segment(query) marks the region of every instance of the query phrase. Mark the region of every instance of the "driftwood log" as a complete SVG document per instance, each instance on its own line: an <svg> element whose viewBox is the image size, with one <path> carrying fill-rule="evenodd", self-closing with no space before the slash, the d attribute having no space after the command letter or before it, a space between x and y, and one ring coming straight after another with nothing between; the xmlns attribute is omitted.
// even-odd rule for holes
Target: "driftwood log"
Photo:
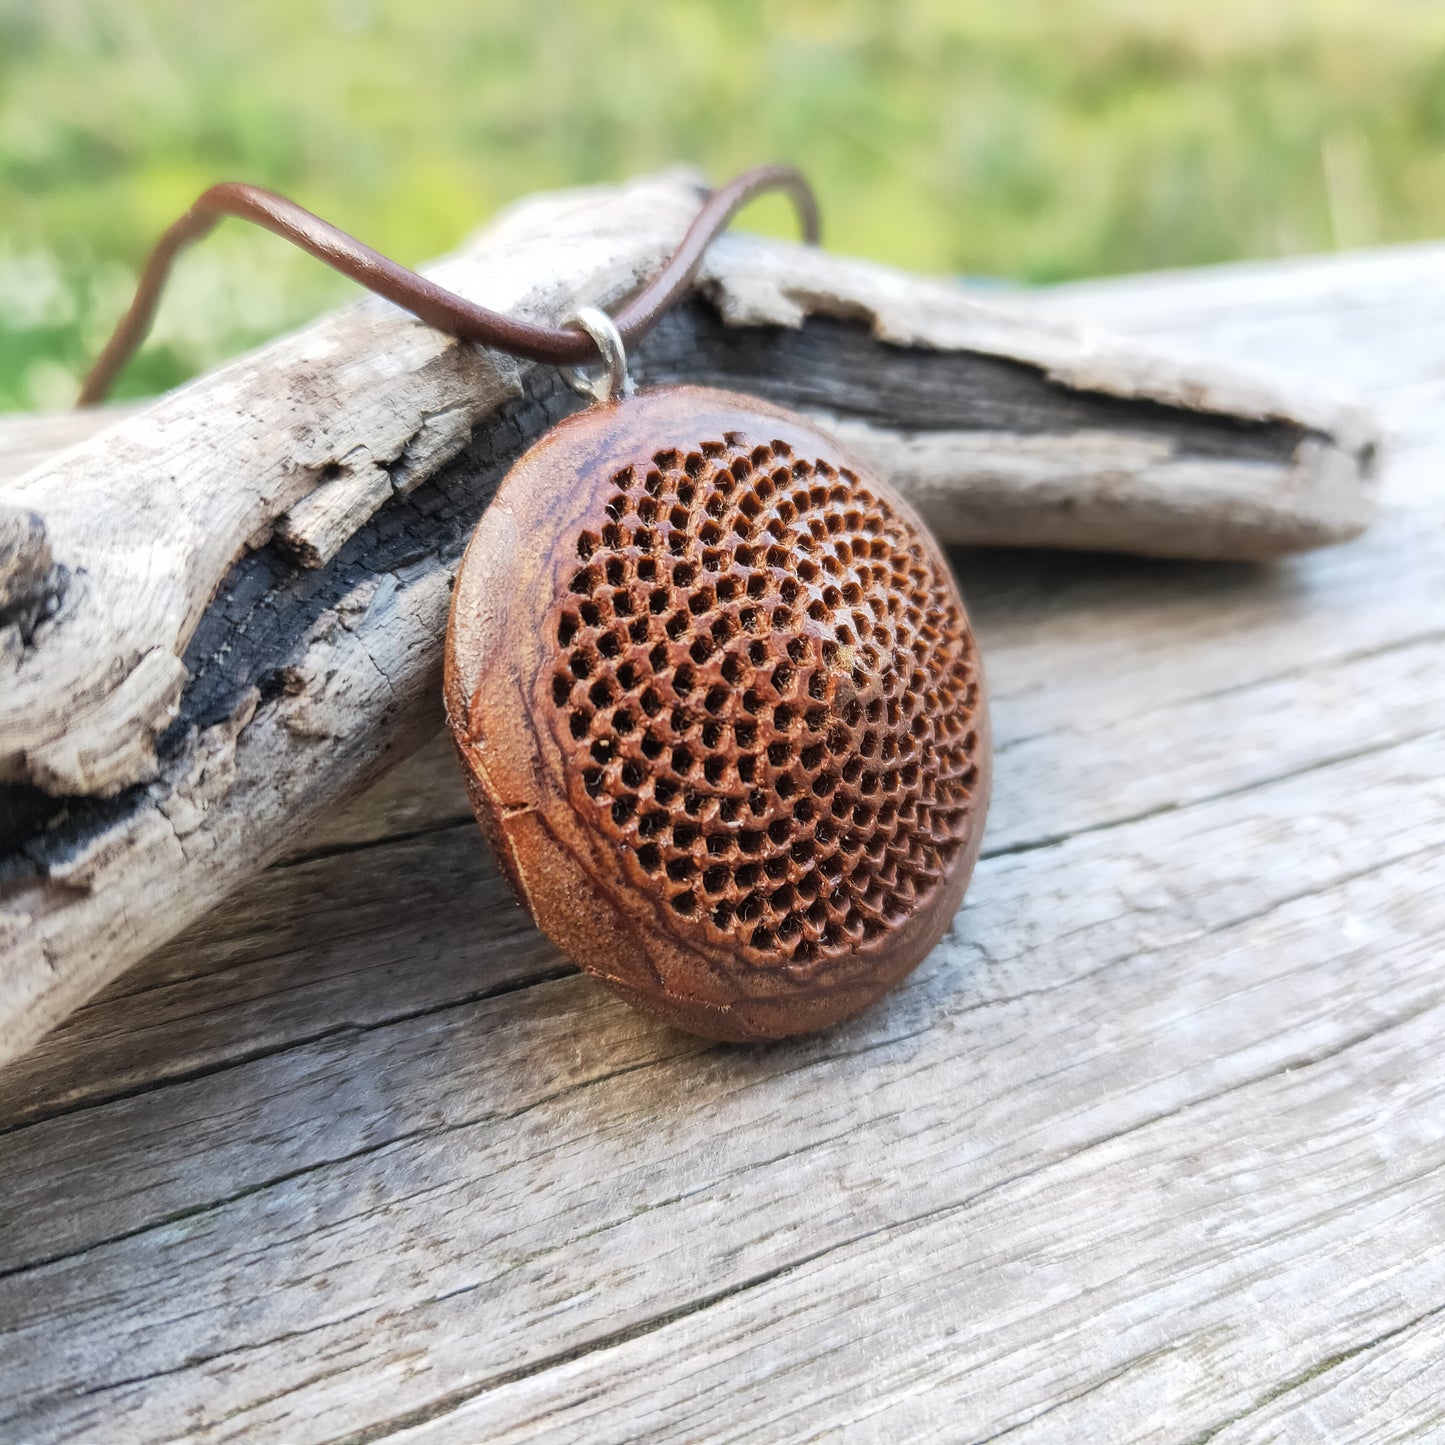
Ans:
<svg viewBox="0 0 1445 1445"><path fill-rule="evenodd" d="M366 301L138 410L25 472L0 464L0 1059L15 1054L121 969L173 934L282 851L312 821L427 736L438 722L441 644L452 575L463 544L505 469L530 441L579 403L552 373L450 341L381 302ZM699 380L764 396L813 414L910 497L944 541L1105 548L1176 557L1260 558L1345 539L1363 528L1372 507L1375 435L1355 409L1049 321L1029 308L791 245L733 236L715 246L693 301L678 310L633 358L638 381ZM431 274L494 308L559 320L583 303L612 305L665 257L696 207L696 181L674 174L617 188L533 199ZM8 450L31 459L112 419L87 416L18 425Z"/></svg>

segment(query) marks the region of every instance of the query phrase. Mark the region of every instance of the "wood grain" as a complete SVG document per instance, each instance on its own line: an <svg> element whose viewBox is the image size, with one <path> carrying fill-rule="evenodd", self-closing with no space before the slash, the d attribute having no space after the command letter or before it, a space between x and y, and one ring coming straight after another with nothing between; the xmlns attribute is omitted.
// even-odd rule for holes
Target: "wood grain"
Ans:
<svg viewBox="0 0 1445 1445"><path fill-rule="evenodd" d="M1058 302L1371 394L1393 441L1380 525L1350 546L1268 567L966 551L953 555L989 672L998 754L991 829L966 907L943 943L895 996L832 1034L765 1047L709 1046L644 1021L570 972L521 918L481 851L444 752L432 743L201 924L134 969L1 1075L0 1438L13 1439L1102 1441L1415 1440L1439 1435L1445 1259L1445 977L1445 591L1440 250L1071 289Z"/></svg>

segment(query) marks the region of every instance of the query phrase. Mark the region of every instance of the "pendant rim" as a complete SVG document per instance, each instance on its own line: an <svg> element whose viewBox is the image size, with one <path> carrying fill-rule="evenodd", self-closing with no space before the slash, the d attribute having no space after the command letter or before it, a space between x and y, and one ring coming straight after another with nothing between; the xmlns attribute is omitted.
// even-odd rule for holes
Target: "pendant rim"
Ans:
<svg viewBox="0 0 1445 1445"><path fill-rule="evenodd" d="M987 693L967 614L942 548L905 500L810 419L763 400L709 387L669 385L610 400L569 417L538 440L511 468L475 532L458 571L446 641L446 710L475 813L514 891L542 928L579 966L637 1004L691 1031L728 1039L774 1038L829 1026L863 1009L914 968L946 932L963 897L981 843L991 775ZM950 855L942 879L909 917L829 955L817 969L739 961L747 946L713 938L702 924L668 913L614 843L578 824L588 816L564 747L555 738L536 689L538 669L555 677L557 646L536 635L538 622L554 616L571 540L606 528L597 503L608 476L674 453L697 457L698 437L743 436L753 455L774 445L853 480L845 485L876 499L926 556L930 576L949 589L977 690L969 720L977 769L966 836ZM853 684L830 679L828 707ZM824 630L805 621L810 648ZM521 596L504 595L520 578Z"/></svg>

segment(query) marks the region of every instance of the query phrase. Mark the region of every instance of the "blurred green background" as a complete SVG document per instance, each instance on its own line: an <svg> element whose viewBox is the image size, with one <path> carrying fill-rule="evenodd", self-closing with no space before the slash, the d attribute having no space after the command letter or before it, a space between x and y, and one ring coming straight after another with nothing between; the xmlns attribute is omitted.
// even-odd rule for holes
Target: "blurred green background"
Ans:
<svg viewBox="0 0 1445 1445"><path fill-rule="evenodd" d="M719 0L0 0L0 410L63 405L124 304L147 245L210 182L242 178L280 189L409 264L445 250L502 204L533 189L616 178L683 159L719 178L764 159L789 158L807 169L822 196L828 245L912 268L1034 281L1347 247L1445 235L1445 7L1436 0L979 0ZM157 391L346 297L349 286L276 240L232 222L181 263L149 347L123 380L120 395ZM783 208L764 201L746 219L761 230L788 228Z"/></svg>

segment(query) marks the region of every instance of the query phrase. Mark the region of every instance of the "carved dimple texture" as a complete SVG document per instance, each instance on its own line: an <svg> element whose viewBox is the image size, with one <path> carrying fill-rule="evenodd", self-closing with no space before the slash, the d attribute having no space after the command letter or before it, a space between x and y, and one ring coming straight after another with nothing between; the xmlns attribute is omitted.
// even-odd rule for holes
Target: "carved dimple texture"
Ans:
<svg viewBox="0 0 1445 1445"><path fill-rule="evenodd" d="M658 898L678 931L736 951L752 966L808 973L904 922L929 900L967 839L978 773L978 663L950 578L939 572L915 528L848 470L796 456L783 442L748 447L736 432L685 453L668 451L612 477L604 520L575 538L576 569L545 627L556 648L550 725L599 832L627 852L638 888Z"/></svg>

